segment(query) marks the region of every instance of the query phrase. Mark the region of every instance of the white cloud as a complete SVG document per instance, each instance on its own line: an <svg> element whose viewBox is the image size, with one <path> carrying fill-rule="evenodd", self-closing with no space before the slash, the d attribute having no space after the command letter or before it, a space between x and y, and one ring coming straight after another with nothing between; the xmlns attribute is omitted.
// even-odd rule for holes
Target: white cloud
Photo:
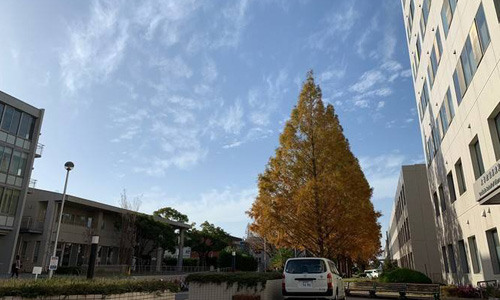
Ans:
<svg viewBox="0 0 500 300"><path fill-rule="evenodd" d="M357 83L353 84L350 88L350 90L356 92L361 93L366 91L375 85L385 80L385 77L381 71L375 69L366 72L361 76Z"/></svg>
<svg viewBox="0 0 500 300"><path fill-rule="evenodd" d="M321 73L318 77L321 82L325 82L330 80L333 79L340 79L344 77L346 73L346 67L339 69L330 69Z"/></svg>
<svg viewBox="0 0 500 300"><path fill-rule="evenodd" d="M379 101L377 105L377 110L379 110L383 108L384 106L385 108L385 101Z"/></svg>
<svg viewBox="0 0 500 300"><path fill-rule="evenodd" d="M212 117L210 121L210 125L219 127L223 129L225 133L234 135L238 135L244 126L244 122L243 118L244 114L244 111L239 101L238 101L225 110L223 114L217 114Z"/></svg>
<svg viewBox="0 0 500 300"><path fill-rule="evenodd" d="M218 36L211 45L215 49L222 47L234 47L238 45L240 41L242 33L247 23L247 18L246 14L249 3L249 0L242 0L238 1L229 1L230 5L227 6L222 9L222 18L219 20L220 24L219 32Z"/></svg>
<svg viewBox="0 0 500 300"><path fill-rule="evenodd" d="M355 106L362 108L368 108L369 106L369 102L366 100L356 100L354 103Z"/></svg>
<svg viewBox="0 0 500 300"><path fill-rule="evenodd" d="M67 90L72 93L93 83L100 82L107 79L109 75L117 69L123 58L128 39L128 21L118 18L118 9L117 5L111 4L105 5L97 1L93 2L90 20L86 26L77 26L69 28L70 41L68 46L61 54L60 60L61 78Z"/></svg>
<svg viewBox="0 0 500 300"><path fill-rule="evenodd" d="M275 76L270 75L264 78L264 87L256 87L251 89L248 93L248 103L250 107L250 114L249 116L251 123L259 127L265 126L269 125L271 116L278 107L278 105L283 96L288 90L288 73L284 70L282 70Z"/></svg>
<svg viewBox="0 0 500 300"><path fill-rule="evenodd" d="M401 71L400 76L406 78L408 78L412 76L412 72L411 69L408 69Z"/></svg>
<svg viewBox="0 0 500 300"><path fill-rule="evenodd" d="M392 199L396 190L397 183L399 179L399 174L402 166L407 160L407 156L395 152L372 157L368 156L362 157L359 160L362 168L370 184L374 188L373 198L376 202L388 198Z"/></svg>

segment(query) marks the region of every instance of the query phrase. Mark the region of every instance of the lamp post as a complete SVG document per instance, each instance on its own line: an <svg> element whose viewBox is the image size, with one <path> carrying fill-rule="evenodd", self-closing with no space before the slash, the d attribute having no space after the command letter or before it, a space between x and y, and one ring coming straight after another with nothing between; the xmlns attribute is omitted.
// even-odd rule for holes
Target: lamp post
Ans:
<svg viewBox="0 0 500 300"><path fill-rule="evenodd" d="M74 166L73 162L69 161L67 162L66 162L64 166L67 172L66 175L63 193L61 204L61 208L60 210L58 223L57 227L55 240L54 244L53 255L51 256L56 257L57 245L59 237L61 223L65 200L66 196L66 192L68 180L69 173L74 167ZM49 278L52 278L54 270L50 268L49 273Z"/></svg>
<svg viewBox="0 0 500 300"><path fill-rule="evenodd" d="M234 251L232 251L232 272L235 272L236 268L236 252Z"/></svg>

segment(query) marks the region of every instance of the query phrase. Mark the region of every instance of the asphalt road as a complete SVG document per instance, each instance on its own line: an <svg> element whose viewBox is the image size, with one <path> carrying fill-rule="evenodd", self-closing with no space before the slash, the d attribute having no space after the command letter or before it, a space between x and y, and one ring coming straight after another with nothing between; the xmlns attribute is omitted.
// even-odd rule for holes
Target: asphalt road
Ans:
<svg viewBox="0 0 500 300"><path fill-rule="evenodd" d="M176 300L188 300L188 293L186 292L184 293L182 293L176 294ZM369 299L366 297L347 297L346 300L363 299ZM390 299L388 298L381 298L377 297L377 300L394 300L395 298Z"/></svg>

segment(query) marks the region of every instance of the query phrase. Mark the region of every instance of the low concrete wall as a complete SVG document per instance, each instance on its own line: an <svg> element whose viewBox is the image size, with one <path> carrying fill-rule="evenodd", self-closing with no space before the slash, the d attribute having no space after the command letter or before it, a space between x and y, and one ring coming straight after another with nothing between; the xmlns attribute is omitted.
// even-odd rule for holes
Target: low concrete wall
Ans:
<svg viewBox="0 0 500 300"><path fill-rule="evenodd" d="M175 300L175 294L168 292L164 292L162 293L130 293L107 295L64 295L45 297L40 297L35 299L54 300L117 300L133 300ZM2 300L33 300L33 298L25 298L14 296L8 296L6 297L0 298Z"/></svg>
<svg viewBox="0 0 500 300"><path fill-rule="evenodd" d="M264 290L260 284L255 288L242 288L238 290L238 284L234 284L229 287L225 282L219 285L214 283L198 283L192 282L189 286L189 300L232 300L232 295L259 295L262 300L279 300L283 299L281 292L281 280L268 280Z"/></svg>

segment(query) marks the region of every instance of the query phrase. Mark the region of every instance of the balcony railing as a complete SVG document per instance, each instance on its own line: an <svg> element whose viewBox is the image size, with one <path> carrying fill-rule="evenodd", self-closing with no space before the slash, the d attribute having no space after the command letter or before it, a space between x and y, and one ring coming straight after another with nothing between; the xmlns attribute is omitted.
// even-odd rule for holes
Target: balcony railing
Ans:
<svg viewBox="0 0 500 300"><path fill-rule="evenodd" d="M36 148L35 155L36 158L40 158L41 157L43 152L44 146L43 144L38 143Z"/></svg>
<svg viewBox="0 0 500 300"><path fill-rule="evenodd" d="M36 233L40 234L43 233L43 222L35 221L33 218L29 216L24 216L21 221L20 232L23 233Z"/></svg>

